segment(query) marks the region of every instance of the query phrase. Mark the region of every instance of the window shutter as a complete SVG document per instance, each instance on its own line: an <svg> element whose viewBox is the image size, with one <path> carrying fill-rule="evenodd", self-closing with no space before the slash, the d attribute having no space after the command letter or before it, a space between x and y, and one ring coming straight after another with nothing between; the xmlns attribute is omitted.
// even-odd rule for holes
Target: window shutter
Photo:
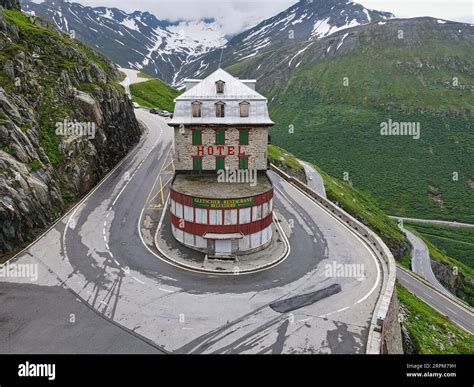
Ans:
<svg viewBox="0 0 474 387"><path fill-rule="evenodd" d="M221 130L218 130L214 133L216 133L216 145L224 145L225 143L225 131Z"/></svg>
<svg viewBox="0 0 474 387"><path fill-rule="evenodd" d="M202 157L193 157L193 170L196 171L201 171L202 169Z"/></svg>
<svg viewBox="0 0 474 387"><path fill-rule="evenodd" d="M192 133L192 145L202 145L202 131L200 130L193 130Z"/></svg>
<svg viewBox="0 0 474 387"><path fill-rule="evenodd" d="M248 169L248 158L246 157L239 157L239 168L240 170L244 170Z"/></svg>
<svg viewBox="0 0 474 387"><path fill-rule="evenodd" d="M247 129L243 129L239 131L239 144L242 145L248 145L249 143L249 130Z"/></svg>
<svg viewBox="0 0 474 387"><path fill-rule="evenodd" d="M216 170L224 170L225 168L225 158L223 157L216 157Z"/></svg>
<svg viewBox="0 0 474 387"><path fill-rule="evenodd" d="M240 117L249 117L249 110L250 104L247 102L243 102L241 103L240 104Z"/></svg>

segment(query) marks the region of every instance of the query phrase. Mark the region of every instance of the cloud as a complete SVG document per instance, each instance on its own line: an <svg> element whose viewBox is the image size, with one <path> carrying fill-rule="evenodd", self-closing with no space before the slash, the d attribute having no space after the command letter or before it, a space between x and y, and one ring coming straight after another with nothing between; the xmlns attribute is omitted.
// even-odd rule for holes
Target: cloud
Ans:
<svg viewBox="0 0 474 387"><path fill-rule="evenodd" d="M462 22L474 23L474 0L398 0L389 2L385 0L360 0L359 3L370 9L374 9L391 12L400 18L405 18L425 16L429 16L437 18Z"/></svg>
<svg viewBox="0 0 474 387"><path fill-rule="evenodd" d="M148 11L153 14L158 18L172 21L183 20L192 20L208 18L214 18L222 27L225 34L235 34L249 27L286 9L297 2L297 0L180 0L135 0L131 1L119 0L79 0L78 2L84 5L115 7L130 12L137 10Z"/></svg>
<svg viewBox="0 0 474 387"><path fill-rule="evenodd" d="M180 20L193 20L207 18L214 18L222 27L225 34L235 34L265 19L273 16L289 7L297 2L297 0L131 0L75 0L83 5L115 7L130 12L137 10L148 11L160 19L175 21ZM431 16L444 19L474 23L473 0L399 0L387 2L386 0L361 0L357 1L370 9L393 12L397 17Z"/></svg>

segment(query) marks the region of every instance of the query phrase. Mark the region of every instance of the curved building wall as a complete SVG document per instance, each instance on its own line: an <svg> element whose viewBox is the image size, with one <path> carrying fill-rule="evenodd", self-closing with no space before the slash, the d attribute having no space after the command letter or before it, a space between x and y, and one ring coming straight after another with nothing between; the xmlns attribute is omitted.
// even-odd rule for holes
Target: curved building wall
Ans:
<svg viewBox="0 0 474 387"><path fill-rule="evenodd" d="M180 242L189 247L212 254L217 252L217 244L223 244L225 240L229 241L233 253L247 253L264 247L271 241L272 233L273 189L261 194L250 197L227 199L211 199L195 197L179 193L171 188L170 195L170 206L172 229L173 236Z"/></svg>

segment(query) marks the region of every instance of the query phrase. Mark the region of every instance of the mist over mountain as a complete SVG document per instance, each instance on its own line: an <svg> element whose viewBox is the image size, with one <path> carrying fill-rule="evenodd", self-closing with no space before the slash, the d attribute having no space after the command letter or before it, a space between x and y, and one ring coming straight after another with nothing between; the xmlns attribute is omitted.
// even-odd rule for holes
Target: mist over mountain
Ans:
<svg viewBox="0 0 474 387"><path fill-rule="evenodd" d="M234 63L262 52L298 42L323 38L343 29L388 19L395 16L388 12L370 10L359 4L343 0L303 0L284 11L233 37L228 41L220 25L211 19L182 22L172 22L160 20L150 13L138 11L127 13L115 8L89 7L76 3L70 3L63 0L47 0L38 4L28 0L22 0L23 9L49 19L65 31L75 31L77 38L100 50L121 66L143 70L173 85L179 84L184 78L202 75L217 68L222 58L224 64Z"/></svg>

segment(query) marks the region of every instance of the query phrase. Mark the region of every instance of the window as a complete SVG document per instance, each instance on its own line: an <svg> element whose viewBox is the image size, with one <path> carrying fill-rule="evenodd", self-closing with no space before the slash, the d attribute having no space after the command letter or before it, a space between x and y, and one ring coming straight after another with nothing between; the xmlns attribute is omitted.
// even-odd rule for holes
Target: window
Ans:
<svg viewBox="0 0 474 387"><path fill-rule="evenodd" d="M261 206L254 206L256 207L252 207L252 219L253 221L260 220L262 217L262 210Z"/></svg>
<svg viewBox="0 0 474 387"><path fill-rule="evenodd" d="M186 221L193 222L194 220L194 208L189 206L184 205L184 220Z"/></svg>
<svg viewBox="0 0 474 387"><path fill-rule="evenodd" d="M221 102L219 102L215 104L216 110L216 117L222 118L225 117L225 103Z"/></svg>
<svg viewBox="0 0 474 387"><path fill-rule="evenodd" d="M176 203L175 206L175 216L182 220L183 217L183 205L180 203Z"/></svg>
<svg viewBox="0 0 474 387"><path fill-rule="evenodd" d="M239 157L239 168L240 170L244 170L248 169L248 158L246 157Z"/></svg>
<svg viewBox="0 0 474 387"><path fill-rule="evenodd" d="M193 156L193 171L202 171L202 157Z"/></svg>
<svg viewBox="0 0 474 387"><path fill-rule="evenodd" d="M225 158L223 157L216 157L216 171L223 170L225 169Z"/></svg>
<svg viewBox="0 0 474 387"><path fill-rule="evenodd" d="M225 82L221 81L217 81L216 84L216 92L217 94L221 94L224 93L224 88Z"/></svg>
<svg viewBox="0 0 474 387"><path fill-rule="evenodd" d="M206 224L208 223L207 216L207 209L196 208L195 210L196 212L196 217L195 222L199 224Z"/></svg>
<svg viewBox="0 0 474 387"><path fill-rule="evenodd" d="M238 221L237 214L237 209L232 209L228 210L224 210L224 224L227 225L236 225Z"/></svg>
<svg viewBox="0 0 474 387"><path fill-rule="evenodd" d="M225 131L223 130L217 130L215 131L216 137L216 145L224 145L225 143Z"/></svg>
<svg viewBox="0 0 474 387"><path fill-rule="evenodd" d="M249 208L241 208L239 211L239 224L245 224L250 222L250 219L251 207L247 207Z"/></svg>
<svg viewBox="0 0 474 387"><path fill-rule="evenodd" d="M248 145L249 143L249 130L247 129L242 129L240 130L239 131L239 145Z"/></svg>
<svg viewBox="0 0 474 387"><path fill-rule="evenodd" d="M240 105L240 117L249 117L249 112L250 104L247 102L241 102Z"/></svg>
<svg viewBox="0 0 474 387"><path fill-rule="evenodd" d="M192 130L192 145L202 145L202 131L200 130Z"/></svg>
<svg viewBox="0 0 474 387"><path fill-rule="evenodd" d="M196 118L197 117L202 117L202 103L197 101L196 101L192 103L192 117Z"/></svg>
<svg viewBox="0 0 474 387"><path fill-rule="evenodd" d="M214 225L222 225L222 210L214 210L210 209L209 212L209 224Z"/></svg>

